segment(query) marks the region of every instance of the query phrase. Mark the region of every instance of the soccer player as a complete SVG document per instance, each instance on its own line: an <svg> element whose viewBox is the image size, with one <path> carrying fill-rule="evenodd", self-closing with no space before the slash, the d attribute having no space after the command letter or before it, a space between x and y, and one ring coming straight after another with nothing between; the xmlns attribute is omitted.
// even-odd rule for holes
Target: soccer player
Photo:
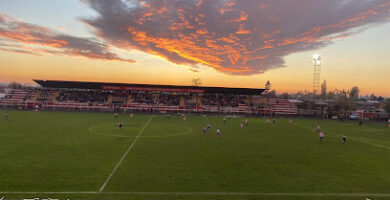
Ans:
<svg viewBox="0 0 390 200"><path fill-rule="evenodd" d="M320 143L322 143L322 140L324 136L324 134L321 130L321 132L319 132Z"/></svg>
<svg viewBox="0 0 390 200"><path fill-rule="evenodd" d="M270 122L270 121L267 117L266 123L269 124Z"/></svg>
<svg viewBox="0 0 390 200"><path fill-rule="evenodd" d="M118 114L116 112L114 115L114 118L118 119L116 118L118 118Z"/></svg>
<svg viewBox="0 0 390 200"><path fill-rule="evenodd" d="M240 125L241 135L243 133L243 129L244 127L243 123L240 123Z"/></svg>
<svg viewBox="0 0 390 200"><path fill-rule="evenodd" d="M120 122L119 121L118 126L120 129L121 130L122 130L122 126L123 126L122 122Z"/></svg>
<svg viewBox="0 0 390 200"><path fill-rule="evenodd" d="M187 120L186 119L186 117L183 113L183 121Z"/></svg>
<svg viewBox="0 0 390 200"><path fill-rule="evenodd" d="M245 126L248 126L248 118L246 118L245 121Z"/></svg>
<svg viewBox="0 0 390 200"><path fill-rule="evenodd" d="M130 113L130 118L132 119L134 117L133 113Z"/></svg>
<svg viewBox="0 0 390 200"><path fill-rule="evenodd" d="M359 125L360 127L363 123L363 121L359 121Z"/></svg>
<svg viewBox="0 0 390 200"><path fill-rule="evenodd" d="M342 137L343 144L347 143L346 142L346 138L345 133Z"/></svg>
<svg viewBox="0 0 390 200"><path fill-rule="evenodd" d="M216 137L222 137L222 134L219 128L217 128L216 133Z"/></svg>
<svg viewBox="0 0 390 200"><path fill-rule="evenodd" d="M8 112L5 112L4 117L5 120L8 120Z"/></svg>
<svg viewBox="0 0 390 200"><path fill-rule="evenodd" d="M226 117L224 115L223 120L224 126L226 123Z"/></svg>
<svg viewBox="0 0 390 200"><path fill-rule="evenodd" d="M167 113L166 117L169 121L170 118L170 115L168 114Z"/></svg>
<svg viewBox="0 0 390 200"><path fill-rule="evenodd" d="M291 125L292 125L293 122L291 118L289 121L290 126Z"/></svg>
<svg viewBox="0 0 390 200"><path fill-rule="evenodd" d="M211 128L211 124L208 124L207 127L207 129L210 129Z"/></svg>
<svg viewBox="0 0 390 200"><path fill-rule="evenodd" d="M316 129L319 134L320 131L320 124L319 126L318 124Z"/></svg>
<svg viewBox="0 0 390 200"><path fill-rule="evenodd" d="M202 130L202 135L205 135L203 136L207 135L208 128L207 127L203 127Z"/></svg>
<svg viewBox="0 0 390 200"><path fill-rule="evenodd" d="M273 118L272 121L273 124L277 123L276 122L275 118Z"/></svg>

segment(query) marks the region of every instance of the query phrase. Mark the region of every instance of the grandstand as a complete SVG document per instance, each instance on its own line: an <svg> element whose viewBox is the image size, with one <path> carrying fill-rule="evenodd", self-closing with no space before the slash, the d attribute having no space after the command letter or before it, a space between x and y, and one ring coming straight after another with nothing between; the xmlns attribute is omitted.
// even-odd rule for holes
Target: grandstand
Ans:
<svg viewBox="0 0 390 200"><path fill-rule="evenodd" d="M278 115L296 115L297 113L297 109L295 105L287 100L288 99L270 99L268 102L268 103L271 107L273 112Z"/></svg>
<svg viewBox="0 0 390 200"><path fill-rule="evenodd" d="M261 96L265 89L234 88L218 87L183 86L165 85L133 84L93 82L60 81L52 80L33 80L42 87L41 88L9 89L4 97L0 99L0 106L5 107L34 108L38 107L42 109L51 110L74 110L97 111L122 111L127 110L132 111L155 112L180 112L211 113L255 114L266 115L276 114L277 115L297 115L296 107L285 99L269 99Z"/></svg>

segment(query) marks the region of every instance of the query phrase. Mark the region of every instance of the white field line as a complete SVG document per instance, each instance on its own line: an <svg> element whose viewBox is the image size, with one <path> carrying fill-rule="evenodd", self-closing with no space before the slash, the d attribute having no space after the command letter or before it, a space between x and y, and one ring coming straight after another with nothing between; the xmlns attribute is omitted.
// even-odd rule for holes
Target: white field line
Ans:
<svg viewBox="0 0 390 200"><path fill-rule="evenodd" d="M146 127L148 126L151 121L153 117L153 115L152 115L143 127L139 132L138 134L135 138L133 142L129 147L125 153L123 155L112 171L109 175L106 180L103 184L99 190L99 192L102 192L106 186L107 184L115 173L124 159L133 147L137 141L139 137L143 132Z"/></svg>
<svg viewBox="0 0 390 200"><path fill-rule="evenodd" d="M62 192L58 191L54 192L48 192L26 191L0 191L0 194L124 194L155 195L188 195L190 196L201 195L238 196L294 196L317 197L324 197L322 196L335 197L390 197L390 193L277 193L255 192L103 192L104 188L123 160L134 145L136 141L150 122L153 116L150 117L148 121L141 130L129 148L122 157L120 161L119 161L110 175L99 191L74 191ZM312 127L294 123L295 125L315 131ZM384 148L384 146L378 146L375 144L365 142L357 140L361 142L379 147Z"/></svg>
<svg viewBox="0 0 390 200"><path fill-rule="evenodd" d="M157 136L159 135L153 136L136 136L120 135L116 135L103 133L93 130L101 126L93 126L88 129L88 131L94 134L102 136L118 137L125 138L139 137L150 138L160 138L169 137L173 136L184 135L188 134L193 131L191 128L183 126L179 126L173 125L172 126L184 128L187 130L182 132L167 135ZM108 125L113 125L111 124L105 124Z"/></svg>
<svg viewBox="0 0 390 200"><path fill-rule="evenodd" d="M390 197L390 194L386 193L273 193L251 192L103 192L91 191L57 192L31 192L23 191L25 192L7 191L0 191L0 194L125 194L132 195L130 194L147 195L188 195L192 196L199 195L215 195L224 196L222 195L229 196L286 196L304 196L311 197L326 196L333 197L331 196L338 197Z"/></svg>
<svg viewBox="0 0 390 200"><path fill-rule="evenodd" d="M390 147L374 143L366 141L367 140L362 139L347 137L352 140L353 140L366 144L374 146L380 148L387 150L390 150ZM299 124L294 124L297 126L304 128L306 128L313 131L314 133L315 131L315 129L311 127L305 125ZM328 130L328 132L335 134L336 134L335 132L331 131ZM335 137L337 136L331 135L329 136Z"/></svg>

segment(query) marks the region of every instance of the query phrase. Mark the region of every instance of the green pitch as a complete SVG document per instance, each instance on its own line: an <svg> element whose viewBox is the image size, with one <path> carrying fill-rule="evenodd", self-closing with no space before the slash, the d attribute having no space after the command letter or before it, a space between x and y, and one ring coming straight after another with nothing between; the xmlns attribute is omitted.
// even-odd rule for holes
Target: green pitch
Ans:
<svg viewBox="0 0 390 200"><path fill-rule="evenodd" d="M109 113L34 112L30 111L9 111L9 120L4 120L4 111L0 111L0 198L9 199L38 198L81 199L257 199L338 199L390 199L390 129L384 125L365 124L358 126L356 122L344 122L321 120L308 120L294 119L293 124L289 124L287 119L277 119L275 124L267 124L265 118L249 118L249 124L241 134L240 122L244 122L244 118L227 119L225 126L221 117L205 116L187 116L187 120L172 114L169 120L165 115L135 114L131 120L129 115L120 114L117 120ZM314 128L320 124L325 136L322 145ZM208 124L212 126L207 136L201 136L201 128ZM217 127L221 129L222 137L215 137L215 131ZM348 143L342 144L341 135L346 134ZM124 123L121 131L117 125L120 121Z"/></svg>

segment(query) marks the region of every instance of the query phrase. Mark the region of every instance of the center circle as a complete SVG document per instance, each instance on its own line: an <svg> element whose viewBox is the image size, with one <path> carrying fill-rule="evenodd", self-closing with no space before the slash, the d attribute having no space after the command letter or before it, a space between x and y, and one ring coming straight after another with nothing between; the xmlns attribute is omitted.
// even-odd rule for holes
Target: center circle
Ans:
<svg viewBox="0 0 390 200"><path fill-rule="evenodd" d="M99 135L117 137L136 137L139 133L143 126L143 124L139 124L127 123L124 124L121 130L116 123L109 123L107 124L103 124L89 127L88 131L94 134ZM152 124L146 127L144 131L139 137L166 137L189 134L192 130L191 128L184 126L175 125L169 124Z"/></svg>

